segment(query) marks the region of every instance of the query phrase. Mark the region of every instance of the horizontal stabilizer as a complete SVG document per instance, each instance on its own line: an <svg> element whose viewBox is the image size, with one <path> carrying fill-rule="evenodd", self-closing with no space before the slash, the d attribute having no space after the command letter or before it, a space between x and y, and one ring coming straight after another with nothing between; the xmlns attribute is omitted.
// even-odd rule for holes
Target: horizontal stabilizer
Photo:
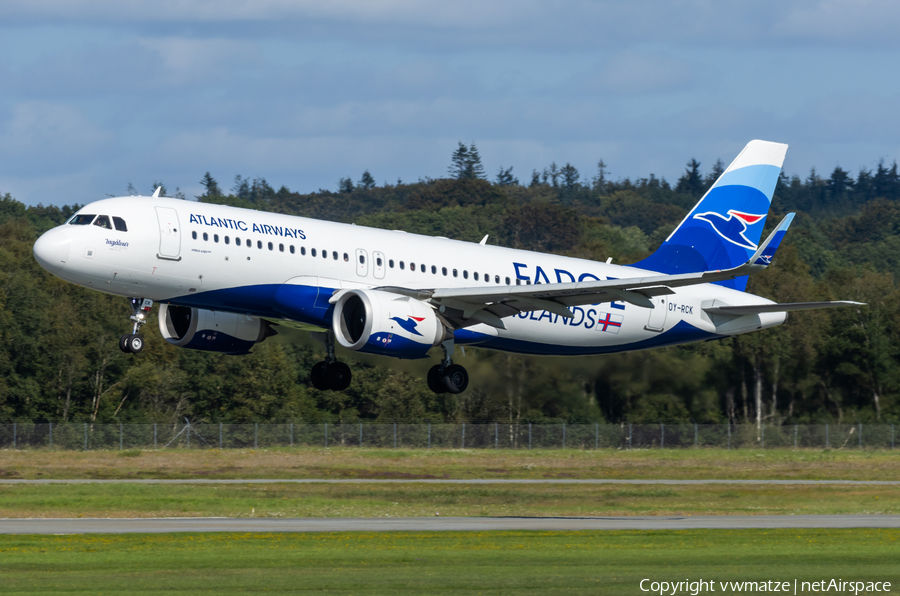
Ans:
<svg viewBox="0 0 900 596"><path fill-rule="evenodd" d="M829 302L815 302L795 303L746 305L730 306L716 306L703 309L710 314L714 315L718 314L740 316L753 314L783 312L807 310L847 306L861 306L866 304L864 303L852 301L831 301Z"/></svg>

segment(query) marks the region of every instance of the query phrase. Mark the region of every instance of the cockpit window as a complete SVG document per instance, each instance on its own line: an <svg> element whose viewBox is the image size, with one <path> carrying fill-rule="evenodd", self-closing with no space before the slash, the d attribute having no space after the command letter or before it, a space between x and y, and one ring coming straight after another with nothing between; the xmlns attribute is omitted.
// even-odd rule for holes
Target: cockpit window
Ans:
<svg viewBox="0 0 900 596"><path fill-rule="evenodd" d="M105 215L99 215L95 221L94 220L94 225L98 226L105 229L112 229L112 225L111 225L109 217Z"/></svg>
<svg viewBox="0 0 900 596"><path fill-rule="evenodd" d="M93 221L96 216L95 214L79 214L72 218L69 223L71 225L89 225Z"/></svg>
<svg viewBox="0 0 900 596"><path fill-rule="evenodd" d="M113 222L117 231L127 232L127 226L124 220L120 217L112 216Z"/></svg>

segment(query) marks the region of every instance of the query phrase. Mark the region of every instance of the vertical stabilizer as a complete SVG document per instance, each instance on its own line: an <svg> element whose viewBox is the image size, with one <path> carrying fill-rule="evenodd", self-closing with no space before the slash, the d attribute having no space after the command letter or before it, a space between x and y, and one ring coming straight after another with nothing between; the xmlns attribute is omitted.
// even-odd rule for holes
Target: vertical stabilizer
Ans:
<svg viewBox="0 0 900 596"><path fill-rule="evenodd" d="M674 274L729 269L746 262L757 249L787 149L786 144L755 140L750 142L655 253L632 266L669 274ZM746 286L746 276L718 284L743 291Z"/></svg>

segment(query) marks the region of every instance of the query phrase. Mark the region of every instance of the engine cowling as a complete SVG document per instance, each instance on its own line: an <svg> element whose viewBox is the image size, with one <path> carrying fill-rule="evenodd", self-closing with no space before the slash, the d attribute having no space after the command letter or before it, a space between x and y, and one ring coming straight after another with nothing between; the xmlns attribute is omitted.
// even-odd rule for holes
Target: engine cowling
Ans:
<svg viewBox="0 0 900 596"><path fill-rule="evenodd" d="M158 317L160 332L167 342L179 347L230 354L247 354L252 346L275 334L269 323L256 317L225 312L212 311L190 307L161 304Z"/></svg>
<svg viewBox="0 0 900 596"><path fill-rule="evenodd" d="M344 347L352 350L407 359L424 358L432 347L439 345L446 337L445 327L438 318L433 308L424 302L408 297L377 290L354 289L346 291L338 295L333 313L332 325L337 341Z"/></svg>

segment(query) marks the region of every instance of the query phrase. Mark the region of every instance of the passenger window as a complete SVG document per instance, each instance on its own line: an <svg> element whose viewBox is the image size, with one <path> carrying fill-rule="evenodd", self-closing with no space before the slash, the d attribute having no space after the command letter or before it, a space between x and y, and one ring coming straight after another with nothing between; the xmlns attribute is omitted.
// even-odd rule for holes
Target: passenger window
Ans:
<svg viewBox="0 0 900 596"><path fill-rule="evenodd" d="M198 237L197 233L198 232L194 231L192 233L192 239L196 240Z"/></svg>
<svg viewBox="0 0 900 596"><path fill-rule="evenodd" d="M284 252L284 246L283 244L279 244L279 250L280 252Z"/></svg>
<svg viewBox="0 0 900 596"><path fill-rule="evenodd" d="M315 248L312 248L311 251L311 255L312 257L316 257L317 256L317 252Z"/></svg>
<svg viewBox="0 0 900 596"><path fill-rule="evenodd" d="M437 272L437 270L436 266L433 265L432 264L431 269L432 274L436 274Z"/></svg>
<svg viewBox="0 0 900 596"><path fill-rule="evenodd" d="M474 272L473 275L475 281L478 281L479 279L479 274L478 272Z"/></svg>
<svg viewBox="0 0 900 596"><path fill-rule="evenodd" d="M490 283L490 275L488 274L484 274L484 280L486 283Z"/></svg>
<svg viewBox="0 0 900 596"><path fill-rule="evenodd" d="M394 262L391 258L388 263L389 264L389 268L394 268Z"/></svg>
<svg viewBox="0 0 900 596"><path fill-rule="evenodd" d="M457 269L453 269L452 271L453 277L458 277L458 273Z"/></svg>
<svg viewBox="0 0 900 596"><path fill-rule="evenodd" d="M338 260L339 257L337 252L335 251L333 251L332 256L333 256L333 260Z"/></svg>
<svg viewBox="0 0 900 596"><path fill-rule="evenodd" d="M517 278L516 281L516 285L521 285L521 279Z"/></svg>
<svg viewBox="0 0 900 596"><path fill-rule="evenodd" d="M399 266L401 270L405 269L405 265L404 261L400 261L399 264Z"/></svg>
<svg viewBox="0 0 900 596"><path fill-rule="evenodd" d="M295 254L295 247L294 245L290 245L289 250L291 254Z"/></svg>
<svg viewBox="0 0 900 596"><path fill-rule="evenodd" d="M76 216L68 223L71 225L87 225L91 224L94 219L97 216L93 214L81 214Z"/></svg>
<svg viewBox="0 0 900 596"><path fill-rule="evenodd" d="M218 234L214 234L213 239L215 243L217 243L219 242L219 238Z"/></svg>
<svg viewBox="0 0 900 596"><path fill-rule="evenodd" d="M376 259L376 263L378 267L381 267L383 263L383 261L381 257L377 257ZM347 261L347 256L345 252L344 256L344 260Z"/></svg>
<svg viewBox="0 0 900 596"><path fill-rule="evenodd" d="M124 220L119 217L113 216L113 222L117 231L127 232L127 226Z"/></svg>
<svg viewBox="0 0 900 596"><path fill-rule="evenodd" d="M505 278L505 283L506 285L510 285L510 278L508 277Z"/></svg>
<svg viewBox="0 0 900 596"><path fill-rule="evenodd" d="M268 242L267 244L268 250L272 251L274 247L272 242Z"/></svg>
<svg viewBox="0 0 900 596"><path fill-rule="evenodd" d="M500 279L499 275L495 275L495 283L500 284Z"/></svg>
<svg viewBox="0 0 900 596"><path fill-rule="evenodd" d="M324 259L326 259L328 258L328 254L327 250L322 249L322 255Z"/></svg>
<svg viewBox="0 0 900 596"><path fill-rule="evenodd" d="M224 238L224 241L226 245L230 244L230 237L226 235Z"/></svg>
<svg viewBox="0 0 900 596"><path fill-rule="evenodd" d="M204 232L203 235L203 239L204 241L208 241L208 233Z"/></svg>
<svg viewBox="0 0 900 596"><path fill-rule="evenodd" d="M262 249L263 247L263 243L259 240L258 239L257 244L258 249Z"/></svg>
<svg viewBox="0 0 900 596"><path fill-rule="evenodd" d="M416 267L415 263L410 263L410 270L412 271L416 271Z"/></svg>
<svg viewBox="0 0 900 596"><path fill-rule="evenodd" d="M463 277L464 279L468 279L468 272L469 271L465 270L463 272Z"/></svg>
<svg viewBox="0 0 900 596"><path fill-rule="evenodd" d="M106 229L112 229L112 225L111 225L109 217L105 215L101 215L94 221L94 225Z"/></svg>
<svg viewBox="0 0 900 596"><path fill-rule="evenodd" d="M306 255L306 251L305 247L301 247L300 251L301 255L305 256Z"/></svg>
<svg viewBox="0 0 900 596"><path fill-rule="evenodd" d="M235 240L235 244L238 246L241 246L241 240L238 236Z"/></svg>
<svg viewBox="0 0 900 596"><path fill-rule="evenodd" d="M442 267L441 271L442 271L443 276L447 276L447 269L446 267Z"/></svg>
<svg viewBox="0 0 900 596"><path fill-rule="evenodd" d="M359 263L361 264L365 264L365 256L363 255L359 255ZM403 267L403 263L401 260L400 266L401 264L401 270Z"/></svg>

